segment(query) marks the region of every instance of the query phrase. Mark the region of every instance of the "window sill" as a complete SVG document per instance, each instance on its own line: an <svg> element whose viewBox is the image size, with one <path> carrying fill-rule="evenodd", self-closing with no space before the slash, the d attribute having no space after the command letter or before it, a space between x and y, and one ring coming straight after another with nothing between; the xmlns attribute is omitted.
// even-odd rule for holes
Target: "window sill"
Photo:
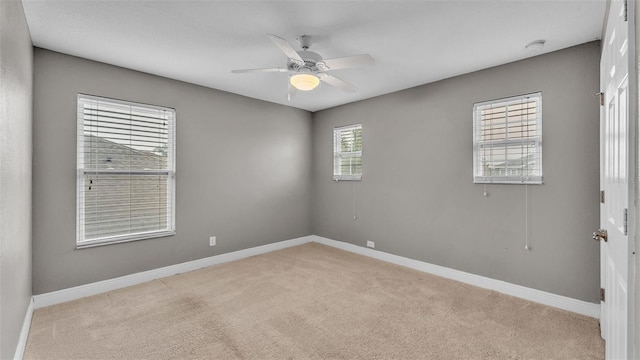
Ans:
<svg viewBox="0 0 640 360"><path fill-rule="evenodd" d="M177 233L173 230L171 231L167 231L148 233L144 233L132 235L123 236L107 238L85 241L76 244L76 249L82 249L108 245L124 243L155 238L173 236Z"/></svg>
<svg viewBox="0 0 640 360"><path fill-rule="evenodd" d="M333 180L337 182L342 181L361 181L362 179L362 175L334 175L333 178Z"/></svg>
<svg viewBox="0 0 640 360"><path fill-rule="evenodd" d="M526 179L516 179L494 178L474 178L473 184L492 184L515 185L542 185L543 183L542 178Z"/></svg>

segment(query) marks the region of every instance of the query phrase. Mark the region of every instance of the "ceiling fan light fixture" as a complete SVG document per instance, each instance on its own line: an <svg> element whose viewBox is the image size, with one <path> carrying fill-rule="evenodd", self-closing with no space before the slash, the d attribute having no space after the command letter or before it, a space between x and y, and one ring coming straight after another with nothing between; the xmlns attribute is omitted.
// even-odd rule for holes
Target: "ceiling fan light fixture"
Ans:
<svg viewBox="0 0 640 360"><path fill-rule="evenodd" d="M290 82L292 86L299 90L304 91L308 91L312 90L318 86L321 80L316 76L312 74L304 73L300 74L295 74L290 77Z"/></svg>

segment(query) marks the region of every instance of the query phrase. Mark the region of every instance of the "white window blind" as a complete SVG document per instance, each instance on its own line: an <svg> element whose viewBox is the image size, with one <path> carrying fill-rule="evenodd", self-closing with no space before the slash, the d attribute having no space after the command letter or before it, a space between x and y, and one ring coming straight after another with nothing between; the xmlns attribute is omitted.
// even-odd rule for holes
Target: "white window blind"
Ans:
<svg viewBox="0 0 640 360"><path fill-rule="evenodd" d="M175 110L167 108L79 94L77 101L77 246L81 247L151 238L175 234L174 218L175 140Z"/></svg>
<svg viewBox="0 0 640 360"><path fill-rule="evenodd" d="M533 184L541 184L543 176L542 171L542 97L540 92L530 94L474 104L473 116L474 120L474 183Z"/></svg>
<svg viewBox="0 0 640 360"><path fill-rule="evenodd" d="M356 124L347 126L334 128L334 180L361 180L362 176L362 124Z"/></svg>

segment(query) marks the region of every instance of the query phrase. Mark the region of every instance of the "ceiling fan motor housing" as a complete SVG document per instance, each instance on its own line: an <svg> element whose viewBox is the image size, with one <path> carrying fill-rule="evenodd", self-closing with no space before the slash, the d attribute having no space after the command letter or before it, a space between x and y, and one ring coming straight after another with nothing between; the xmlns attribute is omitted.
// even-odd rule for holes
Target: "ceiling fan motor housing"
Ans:
<svg viewBox="0 0 640 360"><path fill-rule="evenodd" d="M323 58L318 54L314 52L306 50L301 51L296 51L299 55L304 61L304 65L301 66L292 61L288 61L287 65L290 70L298 72L317 72L322 70L318 68L318 63L321 63Z"/></svg>

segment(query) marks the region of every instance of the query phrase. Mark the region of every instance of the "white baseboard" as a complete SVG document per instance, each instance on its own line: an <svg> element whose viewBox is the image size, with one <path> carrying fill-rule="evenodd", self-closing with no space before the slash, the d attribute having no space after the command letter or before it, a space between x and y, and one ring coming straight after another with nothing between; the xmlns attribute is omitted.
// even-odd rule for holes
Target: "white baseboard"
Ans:
<svg viewBox="0 0 640 360"><path fill-rule="evenodd" d="M424 272L476 286L492 290L531 301L595 318L600 318L600 304L596 304L518 285L437 265L432 264L363 247L314 235L312 235L312 241L351 252L371 257L380 260L403 266Z"/></svg>
<svg viewBox="0 0 640 360"><path fill-rule="evenodd" d="M34 308L34 303L33 298L31 298L25 316L14 357L14 360L22 360L26 346L31 324Z"/></svg>
<svg viewBox="0 0 640 360"><path fill-rule="evenodd" d="M33 296L33 306L35 309L57 304L81 298L154 280L223 263L241 259L282 249L310 242L312 241L312 235L298 238L223 254L178 264L106 280L79 286Z"/></svg>

